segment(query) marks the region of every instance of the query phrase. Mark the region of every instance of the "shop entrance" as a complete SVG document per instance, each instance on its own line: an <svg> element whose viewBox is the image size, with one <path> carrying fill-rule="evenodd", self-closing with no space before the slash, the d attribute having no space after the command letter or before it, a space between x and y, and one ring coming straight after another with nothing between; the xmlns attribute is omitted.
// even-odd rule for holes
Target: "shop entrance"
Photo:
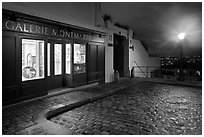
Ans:
<svg viewBox="0 0 204 137"><path fill-rule="evenodd" d="M72 75L73 73L72 77L73 85L72 83L73 87L75 87L85 85L87 84L87 44L82 42L80 43L76 42L78 43L74 43L73 46L72 50L73 52L73 70Z"/></svg>
<svg viewBox="0 0 204 137"><path fill-rule="evenodd" d="M62 41L52 40L48 40L47 47L47 90L50 90L62 87L64 86L63 78L66 73L70 73L70 53L71 43ZM69 60L66 59L69 58Z"/></svg>

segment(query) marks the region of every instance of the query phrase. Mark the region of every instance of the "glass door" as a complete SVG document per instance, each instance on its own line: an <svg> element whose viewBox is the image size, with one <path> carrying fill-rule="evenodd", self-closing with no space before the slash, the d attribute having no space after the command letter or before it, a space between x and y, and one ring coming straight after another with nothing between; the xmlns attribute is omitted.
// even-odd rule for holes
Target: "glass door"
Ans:
<svg viewBox="0 0 204 137"><path fill-rule="evenodd" d="M63 70L64 65L64 61L63 57L64 55L63 50L64 46L63 42L59 41L49 40L47 44L47 81L47 86L48 90L54 89L57 88L63 87L63 80L64 68Z"/></svg>
<svg viewBox="0 0 204 137"><path fill-rule="evenodd" d="M75 86L79 86L87 84L87 67L86 63L87 57L86 51L87 51L86 47L87 48L86 44L80 43L74 43L73 46L73 85Z"/></svg>
<svg viewBox="0 0 204 137"><path fill-rule="evenodd" d="M65 69L64 82L64 86L66 87L70 87L74 86L72 84L72 44L67 42L65 44Z"/></svg>
<svg viewBox="0 0 204 137"><path fill-rule="evenodd" d="M86 46L82 44L74 44L74 74L76 74L85 73L86 71Z"/></svg>

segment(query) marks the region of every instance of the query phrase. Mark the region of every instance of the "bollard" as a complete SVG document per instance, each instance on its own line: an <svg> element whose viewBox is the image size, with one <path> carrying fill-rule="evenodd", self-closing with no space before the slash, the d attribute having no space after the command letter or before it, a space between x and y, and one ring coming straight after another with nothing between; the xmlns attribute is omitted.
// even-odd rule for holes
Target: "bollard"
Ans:
<svg viewBox="0 0 204 137"><path fill-rule="evenodd" d="M134 67L132 67L131 72L131 78L134 78L135 76L134 71Z"/></svg>
<svg viewBox="0 0 204 137"><path fill-rule="evenodd" d="M116 71L114 71L114 82L117 83L119 79L119 73L116 69Z"/></svg>

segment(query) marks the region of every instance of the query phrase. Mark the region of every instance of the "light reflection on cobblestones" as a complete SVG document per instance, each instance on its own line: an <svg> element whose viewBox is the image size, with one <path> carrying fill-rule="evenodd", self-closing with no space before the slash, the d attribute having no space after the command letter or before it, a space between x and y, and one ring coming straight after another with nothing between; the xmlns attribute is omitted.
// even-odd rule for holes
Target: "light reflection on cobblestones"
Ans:
<svg viewBox="0 0 204 137"><path fill-rule="evenodd" d="M104 135L113 134L118 134L122 135L131 134L166 134L170 135L187 134L195 135L196 134L202 134L202 98L201 89L186 87L157 84L146 82L148 83L143 83L124 91L112 96L94 102L75 109L51 119L54 122L62 125L67 128L72 129L74 134L100 134Z"/></svg>

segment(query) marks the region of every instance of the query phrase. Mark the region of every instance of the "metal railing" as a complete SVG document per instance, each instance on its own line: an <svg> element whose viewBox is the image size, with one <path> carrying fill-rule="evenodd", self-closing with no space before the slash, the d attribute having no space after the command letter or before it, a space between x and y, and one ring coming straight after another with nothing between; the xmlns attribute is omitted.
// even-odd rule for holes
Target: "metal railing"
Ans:
<svg viewBox="0 0 204 137"><path fill-rule="evenodd" d="M141 68L137 63L135 60L134 62L136 65L144 75L145 77L149 77L148 76Z"/></svg>
<svg viewBox="0 0 204 137"><path fill-rule="evenodd" d="M134 72L131 72L134 78L135 77L162 77L161 70L160 66L142 66L136 65L138 66L133 66L132 71Z"/></svg>
<svg viewBox="0 0 204 137"><path fill-rule="evenodd" d="M179 70L178 68L166 69L162 68L159 66L142 66L138 65L136 61L134 61L135 65L132 69L131 72L131 77L157 77L171 79L177 79L179 75ZM202 79L202 70L190 69L183 69L184 76L186 80L190 80L199 81L197 80L201 81Z"/></svg>
<svg viewBox="0 0 204 137"><path fill-rule="evenodd" d="M132 70L130 70L134 72L131 72L131 77L147 77L145 78L154 77L168 79L178 79L179 75L179 69L161 69L161 67L159 66L133 66ZM196 81L202 81L202 70L190 69L183 69L184 76L185 80Z"/></svg>

